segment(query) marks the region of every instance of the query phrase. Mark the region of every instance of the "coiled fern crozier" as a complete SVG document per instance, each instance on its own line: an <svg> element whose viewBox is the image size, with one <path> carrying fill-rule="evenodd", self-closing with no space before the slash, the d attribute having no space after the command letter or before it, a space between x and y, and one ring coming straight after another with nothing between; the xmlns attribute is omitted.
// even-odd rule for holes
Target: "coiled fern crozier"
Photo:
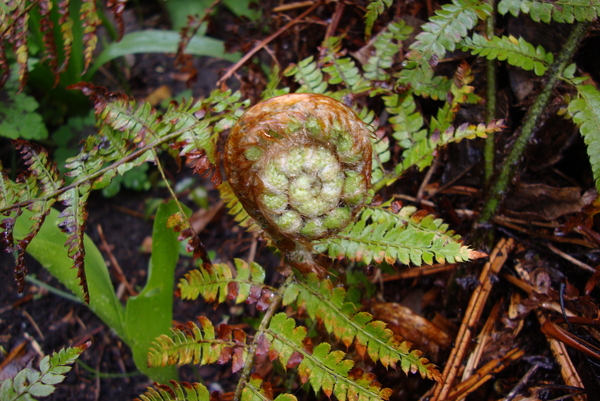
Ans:
<svg viewBox="0 0 600 401"><path fill-rule="evenodd" d="M285 252L297 251L311 241L329 237L346 227L363 207L368 197L371 178L372 152L369 129L347 106L329 97L316 94L287 94L264 101L247 110L232 128L225 146L224 163L230 186L248 214L274 239L278 247Z"/></svg>

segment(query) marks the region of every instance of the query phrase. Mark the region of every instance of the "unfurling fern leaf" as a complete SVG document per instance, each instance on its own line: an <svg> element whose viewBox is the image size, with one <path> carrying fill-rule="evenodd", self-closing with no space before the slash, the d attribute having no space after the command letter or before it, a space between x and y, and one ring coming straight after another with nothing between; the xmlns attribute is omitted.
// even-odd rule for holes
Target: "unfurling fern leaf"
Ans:
<svg viewBox="0 0 600 401"><path fill-rule="evenodd" d="M493 10L488 3L477 0L453 0L452 4L443 5L428 22L422 26L423 32L416 37L416 42L411 45L411 49L421 53L425 59L429 60L433 58L438 59L442 58L447 51L454 51L457 43L462 38L466 37L469 30L473 28L479 19L484 19L490 16Z"/></svg>
<svg viewBox="0 0 600 401"><path fill-rule="evenodd" d="M156 383L155 388L149 387L147 391L138 398L134 399L134 401L210 401L211 399L209 390L202 383L193 383L170 381L170 385Z"/></svg>
<svg viewBox="0 0 600 401"><path fill-rule="evenodd" d="M575 21L592 21L600 15L600 1L596 0L587 1L583 0L536 1L528 0L501 0L498 4L498 12L504 15L509 12L516 17L522 12L529 15L534 21L549 23L553 21L561 23L572 23Z"/></svg>
<svg viewBox="0 0 600 401"><path fill-rule="evenodd" d="M328 280L320 280L314 275L310 275L303 281L294 282L285 290L283 302L285 306L294 302L312 318L322 322L326 330L347 347L355 343L355 348L363 358L366 354L375 362L380 361L384 367L396 368L398 361L405 374L419 372L423 378L439 380L440 374L436 367L426 359L421 357L420 352L415 350L411 352L409 343L403 341L390 330L386 328L386 324L380 321L373 321L373 317L368 313L358 311L354 304L345 301L347 292L341 287L336 287Z"/></svg>
<svg viewBox="0 0 600 401"><path fill-rule="evenodd" d="M243 367L248 356L246 346L246 335L244 331L224 324L219 325L216 332L211 322L204 316L198 318L202 328L192 322L188 322L186 326L180 326L172 329L172 336L163 335L157 338L150 347L148 354L148 366L155 367L171 365L197 364L204 365L212 363L224 364L232 360L232 372L236 372Z"/></svg>
<svg viewBox="0 0 600 401"><path fill-rule="evenodd" d="M40 363L39 367L39 371L34 369L29 366L20 371L14 378L3 380L0 389L0 400L6 401L17 400L34 400L34 397L45 397L53 393L55 389L54 386L64 381L66 373L70 371L71 366L80 355L84 351L91 346L91 342L87 342L81 346L61 349L61 350L43 358Z"/></svg>
<svg viewBox="0 0 600 401"><path fill-rule="evenodd" d="M304 341L306 337L306 330L303 326L296 327L294 320L289 318L282 312L273 317L268 328L259 341L259 347L263 353L267 353L272 360L279 359L283 366L288 368L297 366L299 376L302 383L309 383L315 392L321 390L329 397L333 395L340 400L350 399L373 400L388 400L392 390L386 388L382 388L373 375L364 373L359 369L353 370L354 362L345 358L345 353L339 350L331 351L331 345L327 343L322 343L316 346L311 352L307 350Z"/></svg>
<svg viewBox="0 0 600 401"><path fill-rule="evenodd" d="M235 267L236 277L234 278L230 267L226 264L214 264L210 266L202 266L187 273L181 280L178 286L183 300L195 300L201 294L207 302L223 303L228 298L233 300L236 304L241 302L256 303L259 310L265 310L275 290L264 284L265 272L261 266L253 262L249 264L242 260L235 258Z"/></svg>
<svg viewBox="0 0 600 401"><path fill-rule="evenodd" d="M580 131L587 146L587 150L597 190L600 191L600 92L594 86L588 85L577 85L576 88L578 92L578 98L571 101L568 107L568 111L572 116L574 122L580 126Z"/></svg>
<svg viewBox="0 0 600 401"><path fill-rule="evenodd" d="M353 223L335 237L317 244L315 249L328 255L333 258L347 257L353 260L361 260L368 264L374 261L378 263L385 261L389 263L399 262L407 265L411 263L418 266L424 264L433 264L434 260L440 263L453 263L465 261L483 256L480 252L475 251L461 244L459 236L448 230L448 226L432 216L418 213L415 207L406 206L395 212L385 207L369 207L364 209L357 221Z"/></svg>
<svg viewBox="0 0 600 401"><path fill-rule="evenodd" d="M512 36L494 37L490 40L481 35L474 34L472 38L465 38L462 43L461 46L464 51L469 51L473 54L482 56L490 60L495 59L502 61L506 60L509 64L523 69L528 71L533 70L538 76L542 76L554 61L553 54L544 50L541 46L535 47L522 38L516 38Z"/></svg>

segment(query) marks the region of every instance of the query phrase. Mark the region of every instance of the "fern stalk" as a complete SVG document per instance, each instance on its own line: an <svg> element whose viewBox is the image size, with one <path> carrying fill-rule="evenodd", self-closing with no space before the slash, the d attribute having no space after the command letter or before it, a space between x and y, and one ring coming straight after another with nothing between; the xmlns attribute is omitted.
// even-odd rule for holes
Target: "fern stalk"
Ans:
<svg viewBox="0 0 600 401"><path fill-rule="evenodd" d="M496 87L496 61L493 59L486 59L486 69L487 81L486 96L487 100L486 107L486 123L489 123L496 118L496 98L497 94ZM494 171L495 147L495 134L490 132L485 140L484 155L484 174L485 184L488 185L491 181ZM491 16L486 19L486 35L490 40L495 34L495 13L493 12ZM489 5L494 9L494 0L488 0Z"/></svg>
<svg viewBox="0 0 600 401"><path fill-rule="evenodd" d="M573 56L589 27L591 22L578 22L571 32L556 61L549 70L548 75L548 79L526 115L519 134L515 143L504 163L499 176L492 186L487 200L480 217L479 223L484 224L488 222L494 215L507 188L509 182L532 134L538 123L539 119L548 103L554 87L565 68Z"/></svg>
<svg viewBox="0 0 600 401"><path fill-rule="evenodd" d="M249 356L242 371L234 394L233 401L240 401L242 396L242 392L249 382L251 371L254 365L254 360L253 356L256 354L260 339L262 335L267 329L272 318L281 305L283 295L287 288L294 280L294 275L290 274L278 291L274 294L270 304L263 317L260 325L255 335L253 340L248 349L248 354Z"/></svg>

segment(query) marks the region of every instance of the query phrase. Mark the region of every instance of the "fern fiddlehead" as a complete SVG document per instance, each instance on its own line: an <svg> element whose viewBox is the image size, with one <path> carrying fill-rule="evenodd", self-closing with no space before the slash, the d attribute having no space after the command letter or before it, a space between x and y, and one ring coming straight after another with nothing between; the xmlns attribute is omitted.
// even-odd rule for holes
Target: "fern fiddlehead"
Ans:
<svg viewBox="0 0 600 401"><path fill-rule="evenodd" d="M334 99L319 94L288 94L269 99L254 106L245 112L232 129L226 142L224 159L226 172L232 189L250 216L256 220L284 252L295 250L297 244L304 244L333 235L348 225L364 205L369 195L372 149L367 126L356 116L352 110Z"/></svg>

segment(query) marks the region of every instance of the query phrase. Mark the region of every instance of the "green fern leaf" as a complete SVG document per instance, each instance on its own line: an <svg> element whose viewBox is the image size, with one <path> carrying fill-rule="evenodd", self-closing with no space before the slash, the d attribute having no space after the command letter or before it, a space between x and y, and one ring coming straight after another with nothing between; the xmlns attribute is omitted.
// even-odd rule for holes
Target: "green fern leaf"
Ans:
<svg viewBox="0 0 600 401"><path fill-rule="evenodd" d="M235 373L243 367L248 356L246 345L246 335L244 331L232 328L224 324L219 325L217 332L211 322L206 317L200 316L198 319L203 328L190 321L186 326L177 327L172 329L172 336L163 335L155 339L148 352L148 367L158 367L170 365L176 365L180 366L185 364L204 365L216 362L222 364L232 361L232 369Z"/></svg>
<svg viewBox="0 0 600 401"><path fill-rule="evenodd" d="M269 382L263 382L263 379L259 375L255 373L251 377L242 391L241 401L258 401L273 400L273 390ZM297 401L297 399L294 395L284 393L279 395L275 399L275 401Z"/></svg>
<svg viewBox="0 0 600 401"><path fill-rule="evenodd" d="M311 274L306 280L293 283L286 289L283 299L284 305L288 305L295 301L300 309L305 310L311 318L321 322L329 333L349 347L354 343L357 350L363 358L366 354L375 362L380 361L386 367L397 368L397 362L401 360L401 366L405 373L418 371L422 377L437 380L441 377L435 365L431 364L417 352L410 352L410 344L403 341L390 330L386 328L385 322L374 321L369 313L359 311L353 303L345 302L346 292L342 287L334 287L330 280L322 280Z"/></svg>
<svg viewBox="0 0 600 401"><path fill-rule="evenodd" d="M91 346L91 342L87 342L81 346L61 349L61 350L43 358L40 362L39 371L28 366L19 372L14 378L10 379L4 380L0 388L0 400L4 401L33 400L33 397L45 397L53 393L55 389L54 386L64 381L66 373L72 369L69 365L74 363L81 353Z"/></svg>
<svg viewBox="0 0 600 401"><path fill-rule="evenodd" d="M454 51L457 43L463 38L467 36L469 30L473 28L479 19L484 19L492 15L493 10L488 3L477 0L453 0L451 4L444 5L441 9L436 11L435 15L428 22L422 26L423 32L416 37L416 42L411 45L412 50L422 53L424 58L428 60L433 58L440 59L445 55L446 51Z"/></svg>
<svg viewBox="0 0 600 401"><path fill-rule="evenodd" d="M299 62L297 65L290 65L284 72L284 76L294 76L295 81L301 84L301 86L297 92L315 93L324 94L327 89L327 83L325 80L322 72L315 61L313 55Z"/></svg>
<svg viewBox="0 0 600 401"><path fill-rule="evenodd" d="M209 390L201 383L193 383L171 381L169 385L155 383L156 388L148 387L147 391L138 398L135 398L134 401L210 401L211 399Z"/></svg>
<svg viewBox="0 0 600 401"><path fill-rule="evenodd" d="M296 327L294 320L289 318L282 312L273 317L268 328L259 343L271 343L269 354L270 358L278 358L282 365L289 368L298 364L298 373L302 383L309 383L315 392L321 390L329 397L333 395L340 400L350 399L373 400L388 400L392 390L386 388L382 389L380 384L376 382L373 375L366 375L359 370L352 370L354 362L345 358L345 353L339 350L331 351L331 345L324 343L317 345L310 353L303 342L306 337L306 329L302 326Z"/></svg>
<svg viewBox="0 0 600 401"><path fill-rule="evenodd" d="M363 260L366 264L387 262L391 264L397 262L419 266L424 263L431 264L435 261L439 263L454 263L480 257L480 253L462 245L459 236L455 235L441 219L437 219L430 215L424 216L413 207L408 206L402 208L396 213L385 207L369 207L364 209L357 221L351 224L336 237L318 242L315 248L318 252L328 253L331 258L345 257L355 260Z"/></svg>
<svg viewBox="0 0 600 401"><path fill-rule="evenodd" d="M228 298L232 300L237 304L242 302L251 303L258 303L257 308L262 311L269 305L265 301L270 300L275 290L264 284L265 272L261 266L254 262L249 264L240 259L234 259L236 276L233 278L232 269L226 264L214 264L210 266L202 266L185 274L178 286L181 292L181 298L185 300L196 300L201 294L207 302L223 303Z"/></svg>
<svg viewBox="0 0 600 401"><path fill-rule="evenodd" d="M381 138L372 138L371 140L373 148L372 173L371 171L371 182L373 185L383 179L385 172L383 164L389 161L391 156L389 138L385 136Z"/></svg>
<svg viewBox="0 0 600 401"><path fill-rule="evenodd" d="M376 20L384 11L386 7L390 8L393 2L392 0L371 0L367 6L367 11L364 16L365 20L365 37L368 38L371 36L373 26Z"/></svg>
<svg viewBox="0 0 600 401"><path fill-rule="evenodd" d="M580 126L579 128L582 135L587 146L587 150L597 190L600 191L600 92L594 86L588 85L577 85L578 97L569 103L568 110L571 115L574 122Z"/></svg>
<svg viewBox="0 0 600 401"><path fill-rule="evenodd" d="M412 147L415 140L426 135L426 130L423 130L424 120L421 114L416 108L416 104L410 91L400 94L395 94L382 97L383 101L390 116L389 120L392 125L393 131L392 135L398 142L400 146L406 149Z"/></svg>
<svg viewBox="0 0 600 401"><path fill-rule="evenodd" d="M341 37L330 37L324 44L325 55L321 61L324 66L322 71L329 75L327 82L333 85L344 83L347 88L351 89L352 93L360 93L370 89L370 85L364 80L355 64L353 60L347 57L343 57L346 52L342 50Z"/></svg>
<svg viewBox="0 0 600 401"><path fill-rule="evenodd" d="M389 79L389 75L385 70L389 68L393 65L395 56L402 51L402 42L408 39L414 28L407 25L404 21L400 21L392 22L387 26L385 31L380 32L374 40L372 45L375 49L375 54L368 58L368 62L362 66L365 72L364 77L371 80L378 80L385 81Z"/></svg>
<svg viewBox="0 0 600 401"><path fill-rule="evenodd" d="M534 21L549 23L553 21L561 23L572 23L575 21L592 21L600 15L600 1L596 0L587 1L581 0L536 1L528 0L501 0L498 4L498 12L502 14L510 13L516 17L522 12L529 15Z"/></svg>
<svg viewBox="0 0 600 401"><path fill-rule="evenodd" d="M512 36L494 37L490 40L481 35L474 34L472 38L465 38L461 44L462 50L469 51L473 54L482 56L490 60L497 59L501 61L506 60L509 64L523 69L528 71L533 70L538 76L542 76L554 61L553 54L544 50L541 46L535 47L521 38L518 39Z"/></svg>
<svg viewBox="0 0 600 401"><path fill-rule="evenodd" d="M435 100L445 100L452 82L447 78L443 76L435 75L429 62L416 53L412 53L411 58L405 62L404 69L399 72L397 82L399 85L410 88L415 95L431 98Z"/></svg>
<svg viewBox="0 0 600 401"><path fill-rule="evenodd" d="M218 188L221 198L225 203L228 209L228 213L234 216L234 219L240 226L248 228L248 230L252 232L261 230L260 228L252 218L247 213L233 192L229 183L226 181L219 185Z"/></svg>

